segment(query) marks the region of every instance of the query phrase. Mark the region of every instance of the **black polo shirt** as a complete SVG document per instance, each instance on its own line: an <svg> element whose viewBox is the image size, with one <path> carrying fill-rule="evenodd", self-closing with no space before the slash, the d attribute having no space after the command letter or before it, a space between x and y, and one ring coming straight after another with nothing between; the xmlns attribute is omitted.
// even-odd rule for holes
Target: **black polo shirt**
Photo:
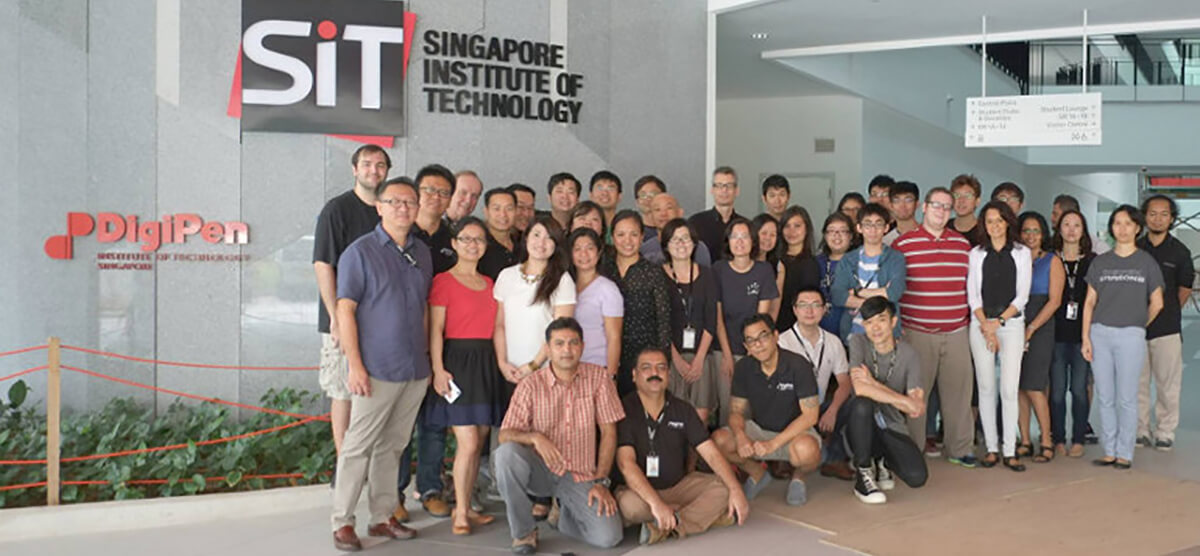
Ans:
<svg viewBox="0 0 1200 556"><path fill-rule="evenodd" d="M1194 267L1190 250L1173 235L1168 234L1163 242L1157 246L1153 246L1147 236L1138 240L1137 246L1150 254L1159 263L1164 285L1163 292L1163 309L1147 329L1146 338L1151 339L1181 333L1181 309L1178 297L1178 287L1192 288L1194 278Z"/></svg>
<svg viewBox="0 0 1200 556"><path fill-rule="evenodd" d="M647 457L651 451L648 423L656 430L653 447L659 459L659 476L647 479L657 491L674 487L686 474L689 448L695 448L709 439L707 427L700 420L693 406L670 393L666 393L667 402L658 421L649 420L640 398L636 392L631 392L622 400L626 417L618 423L618 447L630 445L634 449L638 466L645 472Z"/></svg>
<svg viewBox="0 0 1200 556"><path fill-rule="evenodd" d="M818 389L812 364L802 356L780 348L778 352L778 363L775 371L769 378L762 370L761 363L752 356L745 357L736 363L731 388L731 397L747 399L751 418L763 429L772 432L781 432L801 414L799 400L818 396Z"/></svg>
<svg viewBox="0 0 1200 556"><path fill-rule="evenodd" d="M515 237L509 233L514 245L513 251L508 249L494 238L488 231L486 249L478 264L478 271L482 274L491 278L494 282L503 269L519 263L518 250L520 246Z"/></svg>
<svg viewBox="0 0 1200 556"><path fill-rule="evenodd" d="M707 246L713 262L727 258L725 251L725 235L726 221L722 220L720 213L714 208L693 215L688 222L694 227L699 237ZM741 216L735 211L731 213L730 220Z"/></svg>
<svg viewBox="0 0 1200 556"><path fill-rule="evenodd" d="M457 261L457 256L451 245L452 234L450 222L443 216L437 231L431 235L414 223L412 230L415 236L426 244L430 251L432 256L434 274L445 272L454 266Z"/></svg>
<svg viewBox="0 0 1200 556"><path fill-rule="evenodd" d="M380 217L374 205L365 203L351 189L329 200L323 208L318 218L314 236L313 262L325 262L336 269L340 256L354 241L372 231L380 222ZM330 333L329 323L330 319L324 304L318 299L318 331L324 333Z"/></svg>

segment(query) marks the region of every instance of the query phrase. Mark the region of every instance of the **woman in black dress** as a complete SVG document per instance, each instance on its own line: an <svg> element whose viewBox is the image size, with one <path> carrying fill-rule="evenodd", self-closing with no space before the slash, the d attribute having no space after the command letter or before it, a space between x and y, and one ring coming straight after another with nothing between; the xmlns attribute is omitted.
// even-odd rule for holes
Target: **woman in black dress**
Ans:
<svg viewBox="0 0 1200 556"><path fill-rule="evenodd" d="M662 269L640 256L644 226L638 213L631 210L622 210L615 215L613 221L613 240L616 251L615 267L610 278L617 282L624 299L625 311L623 327L620 370L617 376L617 387L619 395L623 396L633 391L632 372L638 354L644 347L656 347L669 353L671 342L671 295L668 280Z"/></svg>
<svg viewBox="0 0 1200 556"><path fill-rule="evenodd" d="M771 313L776 319L776 329L781 332L790 329L795 323L795 314L790 310L800 289L819 288L822 276L821 269L815 255L812 221L806 209L794 204L785 211L780 223L779 261L777 275L777 288L782 294L772 305Z"/></svg>

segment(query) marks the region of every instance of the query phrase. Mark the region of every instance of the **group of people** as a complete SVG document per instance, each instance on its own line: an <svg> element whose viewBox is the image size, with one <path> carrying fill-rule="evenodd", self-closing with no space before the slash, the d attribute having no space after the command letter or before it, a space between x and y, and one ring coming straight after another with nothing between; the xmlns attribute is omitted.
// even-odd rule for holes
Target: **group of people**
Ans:
<svg viewBox="0 0 1200 556"><path fill-rule="evenodd" d="M483 474L504 500L514 553L534 553L539 520L596 547L616 546L626 527L640 526L640 542L655 543L745 521L751 500L776 478L787 480L786 503L807 503L806 475L814 471L854 482L853 493L865 503L884 503L897 478L915 489L928 479L925 457L942 453L954 464L1026 470L1021 457L1083 456L1093 383L1104 454L1093 463L1121 468L1132 465L1134 443L1170 450L1177 421L1181 371L1180 308L1190 294L1193 272L1190 253L1170 232L1178 208L1162 195L1113 211L1107 228L1116 245L1101 256L1075 199L1057 197L1049 224L1037 212L1023 212L1024 193L1015 183L1001 183L977 215L982 186L969 174L921 194L916 184L878 175L868 186L869 199L848 193L818 231L806 208L789 204L791 188L783 175L762 182L763 214L748 220L733 209L740 188L735 170L721 166L712 175L713 208L687 218L663 181L649 174L633 184L637 210L619 210L623 181L609 170L592 175L584 201L582 182L567 172L548 179L549 211L536 210L536 190L520 183L485 191L477 174L426 165L413 178L386 179L392 164L385 150L365 144L351 158L355 187L329 201L318 217L314 263L320 295L321 387L329 397L337 457L332 522L337 549L360 549L353 512L365 482L369 493L369 536L413 538L403 498L416 452L416 490L428 514L451 518L455 535L491 524L476 493ZM447 429L455 435L452 508L442 479ZM1153 426L1149 414L1151 380L1158 386ZM1031 412L1043 433L1035 447L1030 432ZM1067 391L1071 393L1071 437L1066 436ZM982 429L983 457L976 457L976 424ZM471 216L482 198L484 219Z"/></svg>

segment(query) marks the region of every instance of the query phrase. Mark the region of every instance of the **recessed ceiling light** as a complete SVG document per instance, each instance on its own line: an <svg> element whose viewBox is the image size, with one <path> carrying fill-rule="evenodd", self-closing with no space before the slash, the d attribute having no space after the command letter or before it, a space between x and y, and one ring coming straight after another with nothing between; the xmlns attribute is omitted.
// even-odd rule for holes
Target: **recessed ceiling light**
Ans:
<svg viewBox="0 0 1200 556"><path fill-rule="evenodd" d="M769 38L769 34L765 32L756 32L751 35L752 38L756 40L765 40Z"/></svg>

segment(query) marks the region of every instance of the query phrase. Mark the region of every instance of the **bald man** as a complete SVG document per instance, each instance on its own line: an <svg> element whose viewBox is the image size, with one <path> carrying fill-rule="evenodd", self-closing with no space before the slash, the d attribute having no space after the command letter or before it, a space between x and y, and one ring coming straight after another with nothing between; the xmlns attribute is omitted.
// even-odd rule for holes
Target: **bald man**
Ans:
<svg viewBox="0 0 1200 556"><path fill-rule="evenodd" d="M663 264L667 261L657 232L673 219L682 218L684 213L677 200L671 195L667 193L662 193L655 196L650 202L649 216L659 225L656 229L647 228L640 251L642 257L656 264ZM707 267L711 265L711 256L706 245L702 242L697 242L695 248L694 259L699 265Z"/></svg>

